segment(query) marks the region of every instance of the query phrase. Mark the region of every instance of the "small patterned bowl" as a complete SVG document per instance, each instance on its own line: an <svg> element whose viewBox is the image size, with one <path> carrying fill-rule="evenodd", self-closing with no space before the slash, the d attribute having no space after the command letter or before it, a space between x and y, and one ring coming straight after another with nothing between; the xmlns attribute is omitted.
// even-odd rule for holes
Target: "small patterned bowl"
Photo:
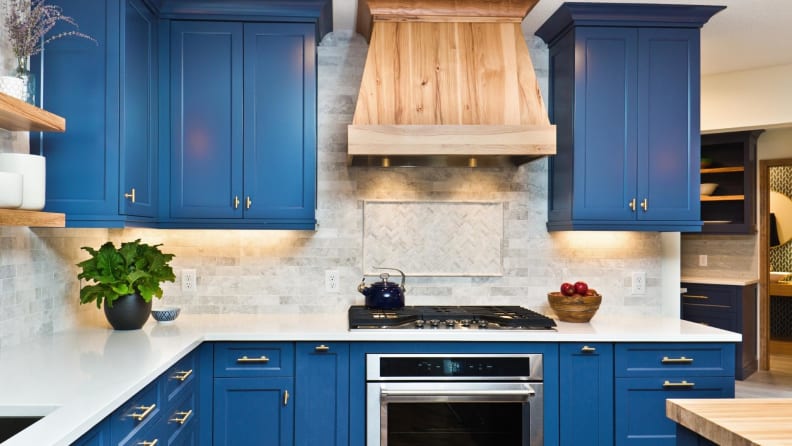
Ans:
<svg viewBox="0 0 792 446"><path fill-rule="evenodd" d="M180 312L180 308L176 307L161 307L163 308L152 309L151 312L152 317L157 321L163 323L172 322L178 317Z"/></svg>

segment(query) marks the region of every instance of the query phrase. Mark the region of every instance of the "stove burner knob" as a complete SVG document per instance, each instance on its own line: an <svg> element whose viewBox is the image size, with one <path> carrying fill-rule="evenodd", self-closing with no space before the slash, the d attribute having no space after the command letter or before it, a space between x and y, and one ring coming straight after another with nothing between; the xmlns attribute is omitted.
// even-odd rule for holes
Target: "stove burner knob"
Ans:
<svg viewBox="0 0 792 446"><path fill-rule="evenodd" d="M443 321L448 328L454 328L454 327L456 324L456 320L451 319Z"/></svg>
<svg viewBox="0 0 792 446"><path fill-rule="evenodd" d="M432 319L430 320L429 321L430 325L435 328L439 325L440 321L436 319Z"/></svg>
<svg viewBox="0 0 792 446"><path fill-rule="evenodd" d="M481 320L477 323L479 324L479 328L484 329L488 328L488 322L484 320Z"/></svg>
<svg viewBox="0 0 792 446"><path fill-rule="evenodd" d="M459 321L460 323L463 327L467 327L470 326L471 322L469 319L463 319Z"/></svg>
<svg viewBox="0 0 792 446"><path fill-rule="evenodd" d="M425 324L425 322L423 319L419 319L415 321L415 326L418 328L423 328Z"/></svg>

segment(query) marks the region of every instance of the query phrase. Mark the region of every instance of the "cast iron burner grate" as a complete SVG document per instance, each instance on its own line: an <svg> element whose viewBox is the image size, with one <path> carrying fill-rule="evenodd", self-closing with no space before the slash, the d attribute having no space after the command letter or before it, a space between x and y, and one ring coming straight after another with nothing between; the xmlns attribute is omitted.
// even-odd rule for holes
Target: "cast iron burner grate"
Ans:
<svg viewBox="0 0 792 446"><path fill-rule="evenodd" d="M351 306L348 313L350 329L499 329L522 330L553 330L556 325L552 319L536 312L519 306L408 306L398 309L371 309L364 306Z"/></svg>

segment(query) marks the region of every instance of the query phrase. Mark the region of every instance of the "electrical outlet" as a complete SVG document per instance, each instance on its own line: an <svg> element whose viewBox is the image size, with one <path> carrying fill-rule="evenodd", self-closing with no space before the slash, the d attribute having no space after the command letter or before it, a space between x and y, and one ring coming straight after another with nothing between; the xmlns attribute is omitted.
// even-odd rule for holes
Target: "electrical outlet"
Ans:
<svg viewBox="0 0 792 446"><path fill-rule="evenodd" d="M638 272L632 272L631 294L636 295L642 295L646 294L646 272L638 271Z"/></svg>
<svg viewBox="0 0 792 446"><path fill-rule="evenodd" d="M708 256L706 255L699 255L699 266L704 267L708 266Z"/></svg>
<svg viewBox="0 0 792 446"><path fill-rule="evenodd" d="M188 292L192 292L196 291L197 287L197 278L195 269L182 269L182 291Z"/></svg>
<svg viewBox="0 0 792 446"><path fill-rule="evenodd" d="M338 271L334 270L325 270L325 292L338 293L339 291L339 282L338 284L339 278Z"/></svg>

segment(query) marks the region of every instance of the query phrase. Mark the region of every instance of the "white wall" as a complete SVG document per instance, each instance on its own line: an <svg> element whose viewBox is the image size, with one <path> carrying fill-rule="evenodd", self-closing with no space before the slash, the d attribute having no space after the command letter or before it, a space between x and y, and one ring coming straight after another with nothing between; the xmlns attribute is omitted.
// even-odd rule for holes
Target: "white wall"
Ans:
<svg viewBox="0 0 792 446"><path fill-rule="evenodd" d="M720 131L792 126L792 64L704 76L701 85L701 128L703 133L712 133Z"/></svg>

